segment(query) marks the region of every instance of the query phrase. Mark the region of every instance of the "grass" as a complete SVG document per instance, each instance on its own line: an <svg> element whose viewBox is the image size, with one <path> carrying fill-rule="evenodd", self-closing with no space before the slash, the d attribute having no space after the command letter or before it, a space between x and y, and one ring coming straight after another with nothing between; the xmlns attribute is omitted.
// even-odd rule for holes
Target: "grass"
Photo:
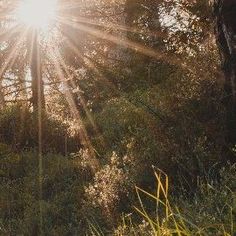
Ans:
<svg viewBox="0 0 236 236"><path fill-rule="evenodd" d="M169 194L169 180L167 175L159 169L155 173L157 184L156 193L152 194L136 186L136 192L139 204L139 207L134 207L136 213L130 214L122 217L122 223L113 233L105 234L97 225L90 223L90 235L97 236L109 235L120 236L140 236L144 235L157 236L167 236L171 235L178 236L206 236L211 235L218 236L231 236L235 235L235 231L233 205L229 205L228 203L223 204L229 213L227 219L227 223L220 222L213 224L207 221L207 217L204 224L198 224L185 214L181 213L180 209L169 200L173 198ZM150 206L155 204L155 211L149 209L144 205L147 204L147 198ZM141 217L141 223L134 223L134 219ZM196 208L195 210L191 212L193 219L194 217L194 212L200 210ZM185 206L181 206L181 209L188 208L188 204ZM202 197L208 198L209 196L206 195ZM230 190L231 193L234 194L232 190ZM204 219L204 214L202 216Z"/></svg>
<svg viewBox="0 0 236 236"><path fill-rule="evenodd" d="M104 236L108 235L121 236L143 236L194 235L200 236L202 235L223 236L236 235L236 164L223 167L219 174L221 181L216 181L214 176L214 181L210 179L200 182L195 194L190 198L185 196L179 192L170 191L170 182L168 176L159 169L155 169L156 185L156 189L151 193L141 188L136 187L137 200L133 212L127 215L119 216L119 212L115 212L117 218L113 220L106 219L115 215L102 215L100 206L95 209L84 203L84 186L91 182L92 177L88 177L89 171L75 164L75 160L58 155L52 154L48 154L44 160L44 225L45 235L81 235ZM8 146L0 144L1 168L0 173L3 181L0 186L1 194L0 198L2 205L0 213L0 235L33 235L38 225L38 191L37 184L38 177L37 173L38 162L37 155L33 152L25 152L20 154L16 154L11 151ZM114 225L118 222L120 217L120 225ZM110 172L114 172L113 167ZM102 180L105 175L101 175ZM102 189L97 191L104 191L103 187ZM104 230L108 228L109 232ZM109 174L107 178L111 178ZM120 184L120 178L118 180Z"/></svg>

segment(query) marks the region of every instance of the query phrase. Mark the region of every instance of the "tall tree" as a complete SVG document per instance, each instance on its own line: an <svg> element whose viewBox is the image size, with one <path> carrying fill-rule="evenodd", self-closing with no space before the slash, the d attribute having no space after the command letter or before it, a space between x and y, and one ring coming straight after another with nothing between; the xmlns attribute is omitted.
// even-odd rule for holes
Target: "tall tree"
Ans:
<svg viewBox="0 0 236 236"><path fill-rule="evenodd" d="M33 30L32 33L32 44L30 48L32 48L32 52L30 54L31 58L30 59L30 66L32 81L32 102L34 111L37 111L40 106L43 108L45 107L44 88L43 86L42 73L41 57L39 41L39 33L37 30Z"/></svg>
<svg viewBox="0 0 236 236"><path fill-rule="evenodd" d="M224 73L225 79L225 101L224 99L227 115L227 139L226 141L229 146L229 148L236 144L236 16L236 0L214 0L214 15L216 22L216 36L221 57L222 64L222 68Z"/></svg>

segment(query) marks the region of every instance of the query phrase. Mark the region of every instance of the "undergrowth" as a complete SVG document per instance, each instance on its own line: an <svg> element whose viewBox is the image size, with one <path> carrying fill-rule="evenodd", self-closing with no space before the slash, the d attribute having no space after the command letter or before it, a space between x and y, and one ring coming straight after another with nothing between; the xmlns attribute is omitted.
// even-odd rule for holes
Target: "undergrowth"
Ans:
<svg viewBox="0 0 236 236"><path fill-rule="evenodd" d="M81 155L66 157L54 154L49 154L43 157L44 162L43 175L43 230L46 235L79 235L104 236L108 235L121 236L147 236L191 235L203 236L207 235L218 236L234 236L236 231L236 165L228 165L221 169L217 178L211 180L202 178L197 187L195 193L191 195L184 192L173 190L171 181L166 174L159 169L155 169L156 190L144 190L144 188L136 187L136 201L130 189L128 172L121 169L128 165L121 165L117 156L113 156L113 162L102 169L95 176L88 167L84 167ZM13 153L10 147L4 144L0 144L0 176L1 180L0 189L0 235L37 235L38 229L39 204L38 179L38 157L36 152ZM119 208L121 204L123 208Z"/></svg>
<svg viewBox="0 0 236 236"><path fill-rule="evenodd" d="M90 231L88 235L99 236L109 235L122 236L167 236L171 235L182 236L187 236L198 235L196 236L219 235L226 236L235 235L236 231L235 199L236 195L235 181L236 165L232 165L227 169L223 168L221 172L221 183L214 184L206 183L202 183L199 187L199 192L193 198L183 201L183 199L177 199L169 194L169 180L167 175L160 170L155 171L155 175L157 182L156 194L150 193L136 186L136 192L139 204L139 207L134 206L135 211L133 214L123 215L121 224L111 233L104 233L100 227L94 223L89 222L90 227ZM148 198L149 203L149 207L145 206ZM150 205L155 206L155 207L150 210ZM213 219L209 220L209 215ZM179 206L176 204L183 204ZM213 205L219 205L216 207Z"/></svg>

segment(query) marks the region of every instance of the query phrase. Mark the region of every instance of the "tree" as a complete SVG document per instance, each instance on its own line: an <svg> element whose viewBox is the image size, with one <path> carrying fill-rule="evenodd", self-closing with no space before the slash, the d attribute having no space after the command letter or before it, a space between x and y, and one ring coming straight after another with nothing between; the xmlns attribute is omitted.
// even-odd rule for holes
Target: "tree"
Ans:
<svg viewBox="0 0 236 236"><path fill-rule="evenodd" d="M29 33L33 36L31 36L32 45L26 45L28 46L28 50L30 50L29 47L32 48L32 52L30 52L30 68L32 80L32 102L34 111L37 111L40 107L44 108L45 106L44 90L42 76L41 54L40 50L39 37L39 32L36 30L31 30L33 31Z"/></svg>
<svg viewBox="0 0 236 236"><path fill-rule="evenodd" d="M214 15L216 23L215 32L218 45L220 53L222 65L222 69L224 73L225 79L225 97L224 101L226 109L227 115L227 123L226 125L227 129L226 142L229 148L236 144L236 16L236 0L214 0Z"/></svg>

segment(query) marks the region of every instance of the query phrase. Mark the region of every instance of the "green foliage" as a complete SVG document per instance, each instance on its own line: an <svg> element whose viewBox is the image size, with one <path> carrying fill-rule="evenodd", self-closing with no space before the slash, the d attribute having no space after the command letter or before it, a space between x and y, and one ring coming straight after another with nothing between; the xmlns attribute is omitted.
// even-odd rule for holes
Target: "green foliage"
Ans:
<svg viewBox="0 0 236 236"><path fill-rule="evenodd" d="M92 171L86 164L82 153L66 158L59 155L47 155L43 157L43 200L39 202L39 185L38 154L31 152L26 152L19 154L13 153L7 145L0 144L0 167L1 183L0 188L1 192L0 199L1 203L0 220L2 234L12 234L35 235L39 230L39 203L43 207L43 230L46 235L89 235L106 235L107 232L111 232L121 217L121 212L134 212L123 218L123 223L119 225L112 235L191 235L233 235L235 228L235 195L236 189L235 182L236 166L232 164L220 170L220 180L212 179L211 182L201 181L195 191L195 195L189 198L182 192L178 192L178 197L169 184L168 177L160 171L156 173L157 185L157 190L150 192L137 187L136 192L138 197L135 201L131 189L135 186L133 181L130 177L134 159L128 156L121 158L114 153L111 158L111 162L106 165L93 176ZM133 211L128 205L140 205Z"/></svg>
<svg viewBox="0 0 236 236"><path fill-rule="evenodd" d="M21 154L12 153L6 145L0 145L0 173L1 177L0 194L1 209L0 214L1 234L6 235L36 235L39 231L39 204L42 203L43 215L43 230L46 235L73 235L83 231L84 226L82 222L85 221L84 214L82 211L82 201L84 190L84 186L91 177L91 171L88 169L84 169L78 166L78 161L73 159L69 159L59 155L49 154L43 157L43 200L39 202L39 182L38 157L37 153L29 152L25 152Z"/></svg>
<svg viewBox="0 0 236 236"><path fill-rule="evenodd" d="M17 105L15 106L10 106L5 109L0 111L0 142L5 143L12 146L13 150L17 150L37 148L38 144L38 116L27 108ZM68 126L59 121L50 117L46 114L44 114L42 120L43 127L42 131L43 133L42 140L43 148L44 152L55 152L65 154L65 150L71 152L76 150L76 143L75 138L71 137L68 131Z"/></svg>
<svg viewBox="0 0 236 236"><path fill-rule="evenodd" d="M28 58L29 39L24 38L12 63L9 57L18 36L18 31L0 45L0 61L3 68L0 86L0 172L1 181L0 192L0 235L37 235L39 231L40 205L43 213L43 232L47 235L204 235L233 235L235 226L235 166L224 166L222 148L228 148L225 142L225 110L221 100L224 96L222 82L219 78L219 57L214 40L209 6L205 0L188 1L184 0L164 1L127 0L123 1L85 0L77 7L78 2L61 0L60 14L65 14L67 23L57 23L59 30L51 30L52 35L39 43L42 56L42 73L45 84L45 94L47 111L43 112L42 124L43 164L43 174L39 177L38 136L38 114L32 112L27 100L24 105L12 105L16 100L24 101L31 96L27 71L30 69ZM90 151L93 151L100 165L96 170L90 168L92 160ZM11 24L7 23L8 18L2 17L1 26L4 32ZM168 175L159 172L153 176L153 165L163 170ZM132 212L123 221L119 226L121 215ZM84 150L81 143L85 143L92 150ZM134 185L141 186L135 190L138 198L135 198ZM71 135L71 130L78 134L79 138ZM42 194L39 180L42 176ZM132 205L140 205L133 211ZM37 100L34 96L31 100Z"/></svg>
<svg viewBox="0 0 236 236"><path fill-rule="evenodd" d="M95 149L103 158L104 164L109 163L110 158L110 154L113 150L121 156L133 156L133 164L130 177L137 183L144 187L153 186L154 181L150 174L152 165L157 166L165 171L169 176L178 185L190 188L193 193L199 177L205 176L215 163L220 162L219 157L221 154L221 145L224 141L224 109L217 99L222 93L221 88L215 83L215 79L204 78L199 78L195 73L190 76L181 70L176 70L175 73L171 73L168 79L169 80L148 88L141 88L117 98L111 99L104 104L101 112L94 114L95 122L98 126L100 131L99 136L93 136L92 138ZM103 145L98 141L102 137L104 141ZM209 72L209 76L213 77L212 72Z"/></svg>
<svg viewBox="0 0 236 236"><path fill-rule="evenodd" d="M132 160L127 156L123 158L118 157L115 153L112 154L110 164L105 165L97 172L96 172L93 180L85 189L85 196L86 202L84 207L92 212L100 212L100 219L97 217L97 220L101 220L104 221L104 218L108 224L116 222L116 218L120 212L124 211L128 211L127 201L129 201L129 193L133 186L132 179L129 179L130 173L129 173ZM98 216L96 213L95 216Z"/></svg>
<svg viewBox="0 0 236 236"><path fill-rule="evenodd" d="M117 236L148 235L158 236L185 235L196 235L200 236L209 235L223 235L225 236L234 235L236 229L235 224L236 215L235 212L235 200L236 194L235 182L236 166L234 165L221 170L222 182L213 184L205 183L200 186L193 199L179 199L169 193L169 181L167 175L158 170L155 174L157 182L157 186L155 194L146 191L140 188L136 187L136 191L138 199L139 207L134 207L135 211L133 214L123 215L122 222L112 234ZM94 226L91 230L91 235L105 235ZM151 204L153 207L149 208Z"/></svg>

